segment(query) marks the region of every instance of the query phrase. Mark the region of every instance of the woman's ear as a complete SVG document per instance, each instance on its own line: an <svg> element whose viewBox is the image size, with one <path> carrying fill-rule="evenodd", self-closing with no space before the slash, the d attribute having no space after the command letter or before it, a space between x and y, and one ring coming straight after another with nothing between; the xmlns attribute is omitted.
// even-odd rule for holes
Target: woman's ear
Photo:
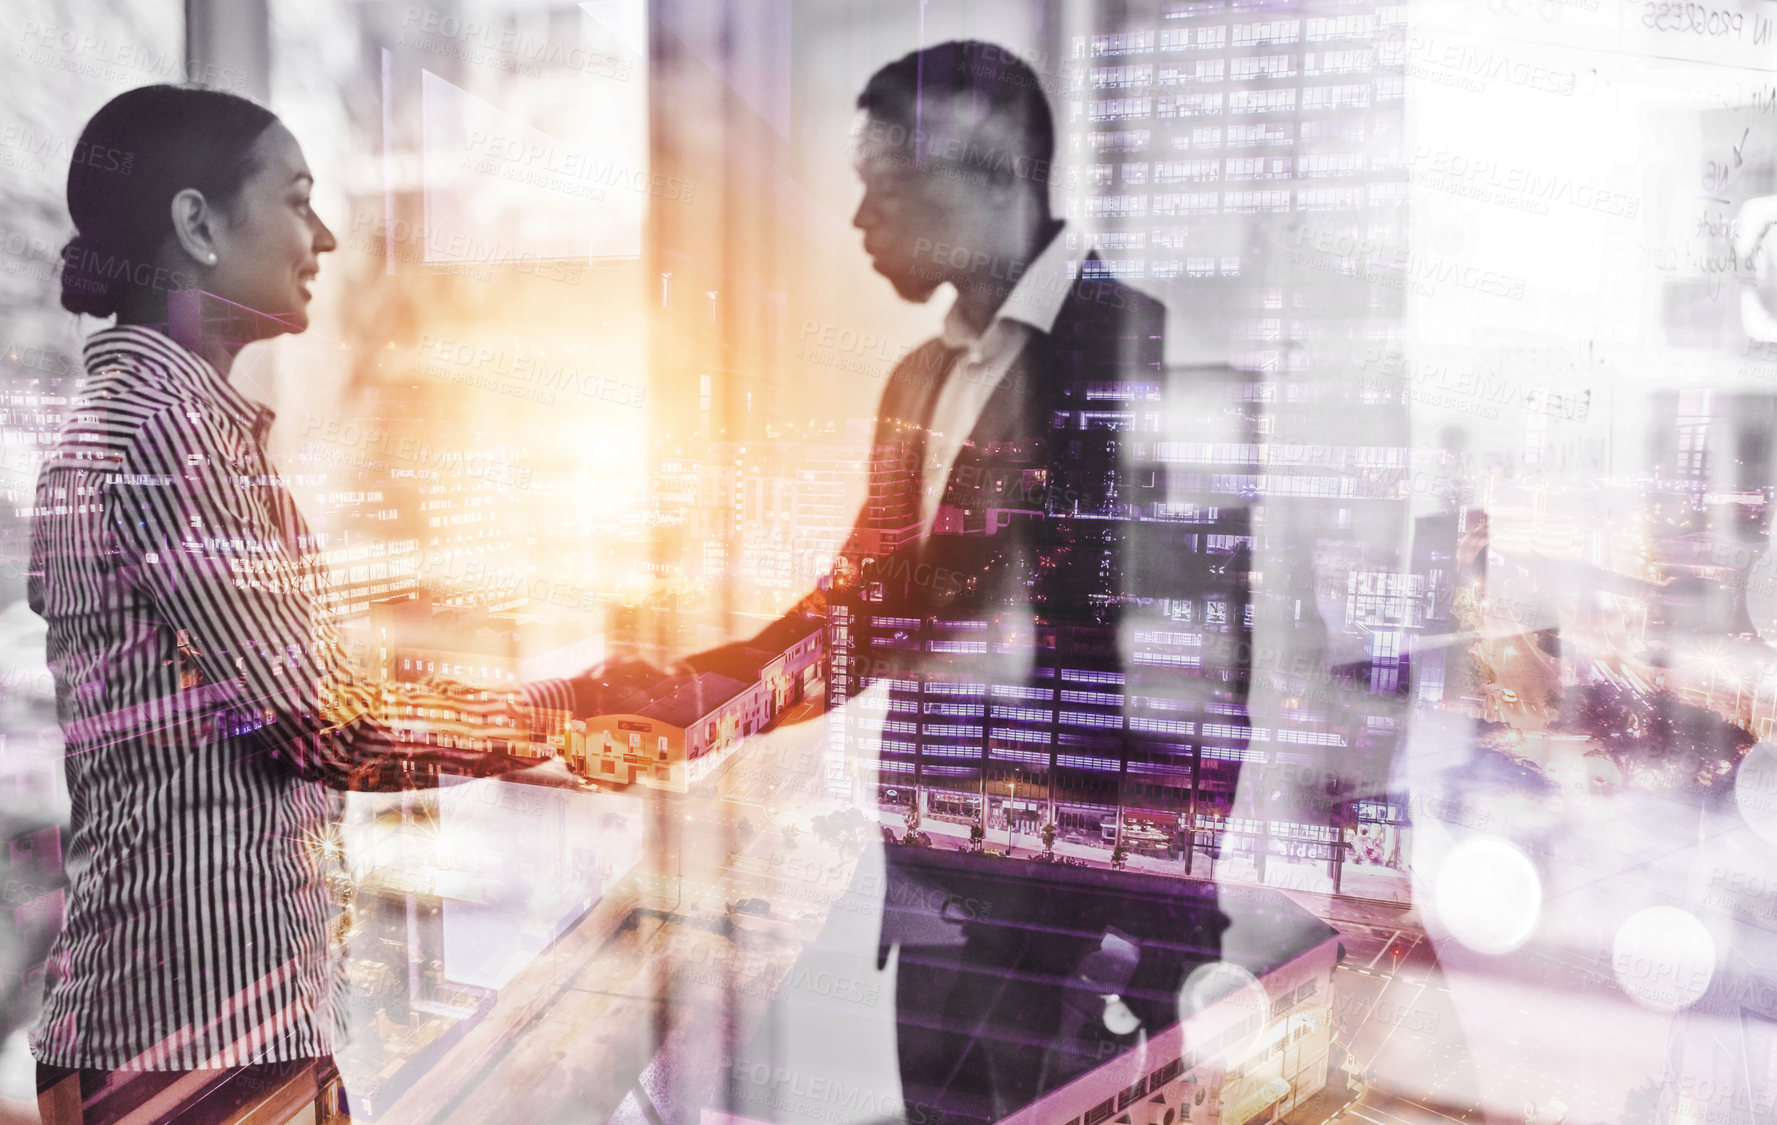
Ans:
<svg viewBox="0 0 1777 1125"><path fill-rule="evenodd" d="M202 193L193 187L177 192L170 203L173 232L182 250L196 262L204 266L215 266L219 260L215 238L217 217Z"/></svg>

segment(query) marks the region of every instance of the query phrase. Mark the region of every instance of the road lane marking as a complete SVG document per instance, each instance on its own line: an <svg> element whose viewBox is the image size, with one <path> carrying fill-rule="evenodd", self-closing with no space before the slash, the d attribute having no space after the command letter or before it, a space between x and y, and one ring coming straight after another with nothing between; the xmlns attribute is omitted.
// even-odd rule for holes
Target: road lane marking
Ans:
<svg viewBox="0 0 1777 1125"><path fill-rule="evenodd" d="M1369 968L1374 968L1377 964L1384 953L1388 951L1392 943L1403 932L1397 928L1383 943L1381 947L1369 963Z"/></svg>

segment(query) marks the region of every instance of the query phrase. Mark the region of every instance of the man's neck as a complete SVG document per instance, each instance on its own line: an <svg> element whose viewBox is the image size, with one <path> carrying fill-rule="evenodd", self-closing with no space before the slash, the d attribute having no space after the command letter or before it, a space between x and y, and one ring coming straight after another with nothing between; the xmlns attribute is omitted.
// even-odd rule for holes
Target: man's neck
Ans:
<svg viewBox="0 0 1777 1125"><path fill-rule="evenodd" d="M999 309L1010 295L1014 283L1007 278L1022 274L1058 235L1063 225L1062 220L1046 217L1033 225L1021 243L997 260L1016 262L1019 266L1018 275L1011 274L1004 267L955 282L958 293L957 311L961 321L977 334L984 333Z"/></svg>

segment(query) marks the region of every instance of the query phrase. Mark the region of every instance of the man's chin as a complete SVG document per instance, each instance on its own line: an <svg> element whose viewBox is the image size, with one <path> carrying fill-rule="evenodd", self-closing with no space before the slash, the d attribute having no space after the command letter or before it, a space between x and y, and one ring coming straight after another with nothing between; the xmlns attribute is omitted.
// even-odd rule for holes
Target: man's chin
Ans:
<svg viewBox="0 0 1777 1125"><path fill-rule="evenodd" d="M933 295L939 286L940 282L919 278L900 277L884 274L900 297L910 303L926 303Z"/></svg>

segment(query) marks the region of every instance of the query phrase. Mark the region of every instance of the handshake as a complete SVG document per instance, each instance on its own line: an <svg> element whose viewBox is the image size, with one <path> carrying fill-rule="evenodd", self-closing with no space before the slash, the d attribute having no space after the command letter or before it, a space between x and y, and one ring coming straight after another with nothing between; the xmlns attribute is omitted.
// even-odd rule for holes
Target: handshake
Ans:
<svg viewBox="0 0 1777 1125"><path fill-rule="evenodd" d="M705 712L703 695L712 677L703 674L713 672L744 679L754 679L759 665L770 657L757 647L762 641L775 651L785 645L785 637L775 636L784 628L781 622L752 640L735 642L689 656L664 668L639 660L623 658L603 662L564 682L572 702L564 701L564 707L576 720L611 714L639 711L655 700L677 692L689 692L687 701L699 715ZM803 636L811 625L784 636Z"/></svg>

